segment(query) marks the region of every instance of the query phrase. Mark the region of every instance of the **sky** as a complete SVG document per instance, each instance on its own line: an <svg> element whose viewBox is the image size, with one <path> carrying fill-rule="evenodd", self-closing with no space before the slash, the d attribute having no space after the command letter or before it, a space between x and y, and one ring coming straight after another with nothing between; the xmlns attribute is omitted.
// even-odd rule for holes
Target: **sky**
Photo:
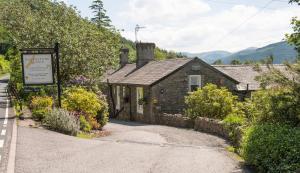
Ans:
<svg viewBox="0 0 300 173"><path fill-rule="evenodd" d="M107 11L107 15L111 18L113 24L121 33L123 37L135 41L135 26L138 25L146 27L138 32L138 40L144 42L153 42L159 47L168 50L173 50L179 52L187 52L194 53L218 50L222 50L234 52L250 47L261 47L272 43L282 41L285 37L285 33L292 33L291 19L295 16L300 16L300 7L295 4L288 4L288 0L103 0L104 7ZM90 18L93 16L92 12L89 8L93 0L62 0L69 5L76 6L82 17L86 17Z"/></svg>

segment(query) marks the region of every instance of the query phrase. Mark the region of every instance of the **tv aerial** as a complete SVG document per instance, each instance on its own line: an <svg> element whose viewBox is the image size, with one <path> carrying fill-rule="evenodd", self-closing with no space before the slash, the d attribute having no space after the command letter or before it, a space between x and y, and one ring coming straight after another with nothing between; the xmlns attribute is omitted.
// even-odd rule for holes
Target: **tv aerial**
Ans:
<svg viewBox="0 0 300 173"><path fill-rule="evenodd" d="M138 32L142 29L147 28L143 26L139 26L138 23L135 28L135 42L138 42Z"/></svg>

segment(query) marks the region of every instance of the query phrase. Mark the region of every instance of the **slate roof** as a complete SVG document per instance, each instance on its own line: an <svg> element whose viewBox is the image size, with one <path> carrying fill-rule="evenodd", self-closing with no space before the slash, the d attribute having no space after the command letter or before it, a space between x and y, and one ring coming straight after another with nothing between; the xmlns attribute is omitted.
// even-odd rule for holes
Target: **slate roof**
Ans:
<svg viewBox="0 0 300 173"><path fill-rule="evenodd" d="M265 65L259 65L260 71L255 70L254 66L252 65L213 65L215 68L231 77L236 80L240 82L241 83L237 85L237 90L246 90L247 88L247 84L249 84L249 90L258 90L260 87L260 83L254 79L258 76L262 75L268 71L268 67ZM285 65L281 65L277 64L279 65L273 65L275 68L287 74L286 67Z"/></svg>
<svg viewBox="0 0 300 173"><path fill-rule="evenodd" d="M193 60L192 58L173 58L175 59L171 59L160 61L151 61L142 67L137 69L135 64L126 64L124 67L117 70L111 74L110 74L102 81L106 83L107 79L108 79L110 83L122 84L143 85L150 85L169 75L173 72L175 71L189 62Z"/></svg>

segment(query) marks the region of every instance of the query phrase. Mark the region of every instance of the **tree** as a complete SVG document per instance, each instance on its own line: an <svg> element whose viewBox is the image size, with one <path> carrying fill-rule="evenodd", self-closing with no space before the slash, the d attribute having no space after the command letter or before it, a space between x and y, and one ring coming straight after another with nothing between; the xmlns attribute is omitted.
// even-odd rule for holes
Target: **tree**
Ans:
<svg viewBox="0 0 300 173"><path fill-rule="evenodd" d="M242 63L237 59L233 59L235 60L232 60L230 64L235 65L240 65Z"/></svg>
<svg viewBox="0 0 300 173"><path fill-rule="evenodd" d="M286 37L288 42L295 45L296 47L297 52L298 50L298 60L300 60L300 20L296 17L295 16L292 20L291 25L292 23L293 27L294 33L290 34L287 34ZM298 3L296 4L300 5L300 0L291 0L288 2L293 3Z"/></svg>
<svg viewBox="0 0 300 173"><path fill-rule="evenodd" d="M77 10L72 7L68 7L65 3L47 0L5 0L0 2L0 23L8 33L13 42L13 46L17 50L21 48L40 47L53 47L55 42L59 42L61 46L60 52L61 62L61 75L63 83L67 82L71 79L77 76L82 75L92 79L100 80L104 72L113 66L117 65L120 46L120 34L104 29L99 30L96 25L85 19L81 18Z"/></svg>
<svg viewBox="0 0 300 173"><path fill-rule="evenodd" d="M105 11L104 6L102 0L94 0L91 6L90 7L95 15L91 20L100 28L104 27L105 28L110 28L112 27L110 18L106 15L106 9Z"/></svg>
<svg viewBox="0 0 300 173"><path fill-rule="evenodd" d="M215 61L211 64L216 65L222 65L223 63L221 59L219 59Z"/></svg>

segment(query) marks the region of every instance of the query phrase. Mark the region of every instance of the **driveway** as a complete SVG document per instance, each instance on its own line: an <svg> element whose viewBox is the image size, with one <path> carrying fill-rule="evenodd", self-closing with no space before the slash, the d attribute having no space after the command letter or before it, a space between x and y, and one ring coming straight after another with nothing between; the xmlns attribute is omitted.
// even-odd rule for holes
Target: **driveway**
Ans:
<svg viewBox="0 0 300 173"><path fill-rule="evenodd" d="M219 173L244 172L239 166L239 162L235 159L233 155L224 149L227 145L223 139L196 131L156 125L148 125L137 123L133 123L118 121L112 121L104 129L112 132L110 136L100 138L91 140L77 138L42 129L36 128L18 127L18 133L16 163L16 173L36 173L40 172L47 173L54 173L58 172L71 173L99 172L100 173L185 173Z"/></svg>

